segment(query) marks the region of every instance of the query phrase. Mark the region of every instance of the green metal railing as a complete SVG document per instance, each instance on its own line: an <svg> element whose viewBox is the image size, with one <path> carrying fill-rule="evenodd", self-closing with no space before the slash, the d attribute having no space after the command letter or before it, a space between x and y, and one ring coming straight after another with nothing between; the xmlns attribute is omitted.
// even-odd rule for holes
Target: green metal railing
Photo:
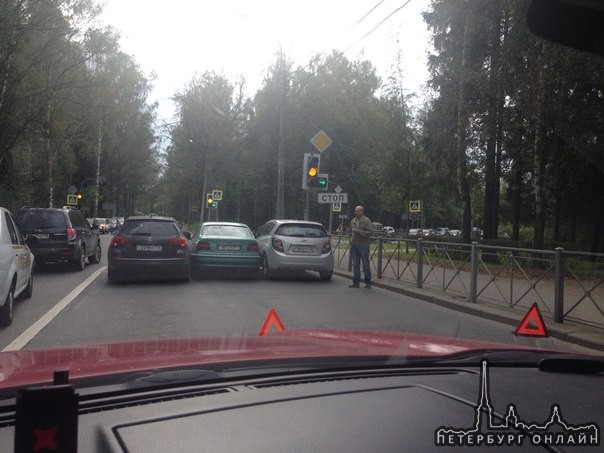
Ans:
<svg viewBox="0 0 604 453"><path fill-rule="evenodd" d="M562 323L567 319L604 328L604 254L573 252L558 248L552 251L480 245L477 241L470 244L439 242L416 239L400 239L374 238L370 247L370 257L372 269L377 278L396 280L419 288L434 289L466 299L470 303L484 302L525 310L535 302L558 323ZM336 267L351 270L348 236L332 236L332 246Z"/></svg>

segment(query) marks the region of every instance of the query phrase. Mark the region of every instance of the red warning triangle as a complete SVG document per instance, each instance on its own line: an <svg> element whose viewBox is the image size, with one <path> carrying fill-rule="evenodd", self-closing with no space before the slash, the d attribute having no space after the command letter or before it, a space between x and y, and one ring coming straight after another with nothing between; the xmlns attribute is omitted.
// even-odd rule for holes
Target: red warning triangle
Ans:
<svg viewBox="0 0 604 453"><path fill-rule="evenodd" d="M514 332L515 335L520 336L543 337L547 337L549 335L537 303L534 303L526 314L518 327Z"/></svg>
<svg viewBox="0 0 604 453"><path fill-rule="evenodd" d="M284 325L277 314L274 308L271 308L268 313L267 317L264 321L260 331L258 335L261 336L266 336L268 333L272 325L276 325L275 326L279 332L285 330Z"/></svg>

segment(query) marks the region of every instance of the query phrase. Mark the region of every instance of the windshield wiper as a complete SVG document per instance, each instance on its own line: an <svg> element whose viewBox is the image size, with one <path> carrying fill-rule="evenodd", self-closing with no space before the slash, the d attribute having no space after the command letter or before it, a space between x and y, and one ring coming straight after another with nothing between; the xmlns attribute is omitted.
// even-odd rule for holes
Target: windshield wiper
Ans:
<svg viewBox="0 0 604 453"><path fill-rule="evenodd" d="M604 372L604 358L586 356L578 354L562 354L554 352L533 350L492 350L486 349L467 351L439 357L422 357L416 358L412 357L401 359L405 363L412 365L441 365L445 366L456 365L479 365L483 360L487 360L490 365L514 367L537 367L540 371L573 373L582 374L588 374Z"/></svg>
<svg viewBox="0 0 604 453"><path fill-rule="evenodd" d="M205 369L185 369L183 370L161 371L137 377L128 381L129 387L141 387L161 385L169 385L196 382L203 382L217 380L222 378L220 374L214 371Z"/></svg>

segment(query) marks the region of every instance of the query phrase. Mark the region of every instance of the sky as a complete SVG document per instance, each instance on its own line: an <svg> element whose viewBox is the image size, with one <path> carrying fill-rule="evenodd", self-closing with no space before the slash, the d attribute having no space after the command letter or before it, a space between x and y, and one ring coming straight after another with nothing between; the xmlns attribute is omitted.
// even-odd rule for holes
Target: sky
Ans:
<svg viewBox="0 0 604 453"><path fill-rule="evenodd" d="M426 61L428 33L420 13L427 8L429 0L280 0L106 0L101 22L117 29L121 36L120 44L123 51L133 56L145 74L154 77L150 101L159 103L160 122L173 122L174 108L171 98L188 84L195 76L209 70L224 75L234 82L244 76L248 95L252 96L261 87L263 79L274 62L280 48L294 63L294 67L306 65L314 55L335 49L345 52L344 56L350 60L370 60L382 78L387 76L399 50L402 56L404 80L403 85L407 93L418 92L427 78Z"/></svg>

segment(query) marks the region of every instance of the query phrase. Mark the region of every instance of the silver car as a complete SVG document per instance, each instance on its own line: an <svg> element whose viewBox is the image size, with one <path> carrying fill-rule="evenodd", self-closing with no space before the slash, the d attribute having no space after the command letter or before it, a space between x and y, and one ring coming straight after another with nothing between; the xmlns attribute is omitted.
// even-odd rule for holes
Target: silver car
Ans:
<svg viewBox="0 0 604 453"><path fill-rule="evenodd" d="M262 258L262 272L266 279L278 271L285 270L308 270L318 272L321 279L327 281L332 278L334 262L329 235L321 223L301 220L271 220L263 225L256 233L256 237Z"/></svg>

